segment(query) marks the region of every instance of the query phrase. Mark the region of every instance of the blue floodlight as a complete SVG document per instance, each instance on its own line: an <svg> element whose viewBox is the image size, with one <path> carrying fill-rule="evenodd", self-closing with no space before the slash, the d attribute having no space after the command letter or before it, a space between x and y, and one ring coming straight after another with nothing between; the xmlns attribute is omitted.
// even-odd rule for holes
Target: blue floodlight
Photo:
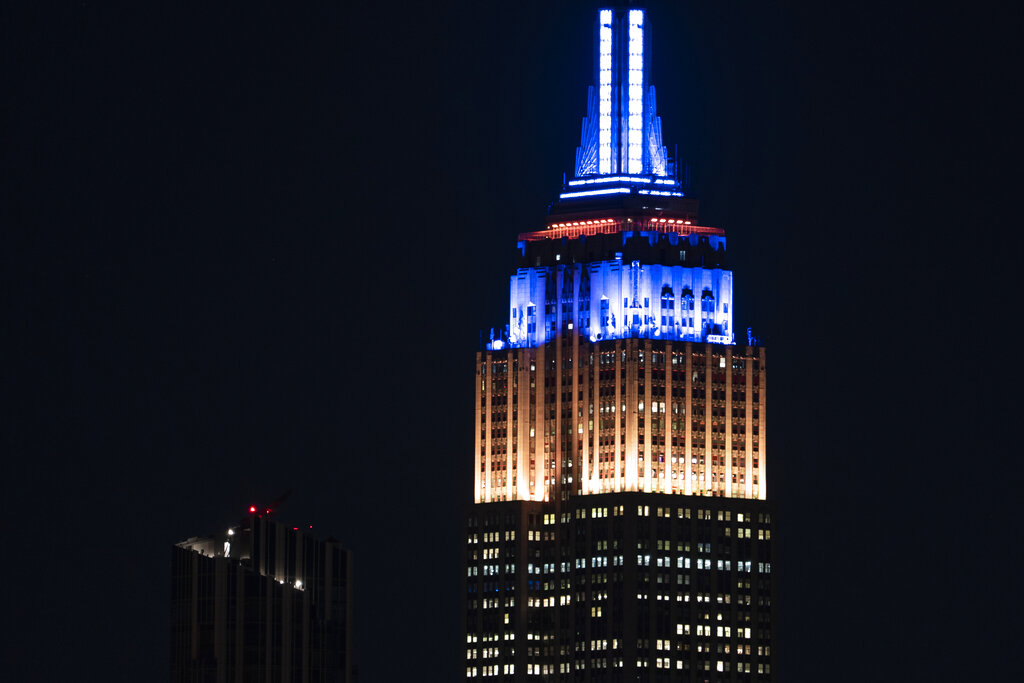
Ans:
<svg viewBox="0 0 1024 683"><path fill-rule="evenodd" d="M640 194L661 196L665 196L682 197L686 195L682 192L639 189L638 192Z"/></svg>
<svg viewBox="0 0 1024 683"><path fill-rule="evenodd" d="M626 121L627 136L626 141L627 173L643 173L643 82L644 60L643 49L644 37L643 20L644 14L643 10L635 9L628 12L628 114Z"/></svg>
<svg viewBox="0 0 1024 683"><path fill-rule="evenodd" d="M611 27L613 12L607 9L600 11L599 48L599 153L598 172L604 174L611 172L611 140L612 136L611 125L612 69L612 31Z"/></svg>
<svg viewBox="0 0 1024 683"><path fill-rule="evenodd" d="M612 188L593 190L562 193L558 196L562 199L601 195L630 193L632 188Z"/></svg>
<svg viewBox="0 0 1024 683"><path fill-rule="evenodd" d="M652 178L639 176L603 176L591 178L573 180L568 182L569 186L596 184L615 182L620 182L643 183L648 184L652 182ZM667 182L674 183L674 179ZM660 183L665 181L657 180Z"/></svg>
<svg viewBox="0 0 1024 683"><path fill-rule="evenodd" d="M540 346L550 341L560 334L579 334L582 339L652 338L730 344L735 343L732 325L732 272L726 269L681 265L646 264L636 261L626 265L618 254L616 259L567 265L567 283L578 283L560 292L562 305L538 307L534 304L536 293L543 293L555 272L552 267L540 266L520 269L510 277L510 315L505 337L491 341L488 347L494 350ZM589 284L585 293L578 287L583 270L588 273ZM694 319L693 294L695 290L703 293Z"/></svg>

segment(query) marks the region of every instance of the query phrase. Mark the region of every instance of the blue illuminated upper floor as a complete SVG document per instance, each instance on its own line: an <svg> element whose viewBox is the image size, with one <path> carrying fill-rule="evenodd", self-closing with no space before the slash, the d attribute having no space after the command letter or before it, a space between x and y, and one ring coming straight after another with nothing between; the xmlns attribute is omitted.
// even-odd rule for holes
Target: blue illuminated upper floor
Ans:
<svg viewBox="0 0 1024 683"><path fill-rule="evenodd" d="M510 279L509 316L505 329L492 333L488 348L531 347L547 343L561 336L576 334L589 341L641 337L734 344L732 271L727 267L726 239L721 230L688 225L682 220L670 226L665 218L639 216L564 228L560 222L548 230L520 235L520 266Z"/></svg>
<svg viewBox="0 0 1024 683"><path fill-rule="evenodd" d="M637 337L732 344L734 340L732 321L732 272L721 268L692 268L624 261L620 259L552 267L521 268L511 277L509 323L504 333L495 335L487 348L532 347L547 343L562 335L575 333L590 341Z"/></svg>

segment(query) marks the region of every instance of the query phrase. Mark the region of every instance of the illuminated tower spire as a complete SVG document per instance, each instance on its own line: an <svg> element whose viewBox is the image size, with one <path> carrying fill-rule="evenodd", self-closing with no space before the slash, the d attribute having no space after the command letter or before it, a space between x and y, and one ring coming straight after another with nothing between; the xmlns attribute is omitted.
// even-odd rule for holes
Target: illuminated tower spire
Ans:
<svg viewBox="0 0 1024 683"><path fill-rule="evenodd" d="M668 159L648 77L650 33L645 10L629 7L597 11L595 85L591 87L574 177L568 179L541 228L518 234L518 265L509 278L508 326L477 353L474 386L473 501L465 525L465 677L497 683L655 681L773 682L773 512L766 490L766 351L749 338L736 344L732 274L724 229L698 224L698 201L685 195Z"/></svg>
<svg viewBox="0 0 1024 683"><path fill-rule="evenodd" d="M598 14L595 54L595 85L588 88L588 112L584 119L580 146L577 148L575 178L598 180L595 176L639 175L667 178L672 175L673 169L662 141L660 120L656 113L655 89L648 82L650 43L645 23L645 9L601 9Z"/></svg>

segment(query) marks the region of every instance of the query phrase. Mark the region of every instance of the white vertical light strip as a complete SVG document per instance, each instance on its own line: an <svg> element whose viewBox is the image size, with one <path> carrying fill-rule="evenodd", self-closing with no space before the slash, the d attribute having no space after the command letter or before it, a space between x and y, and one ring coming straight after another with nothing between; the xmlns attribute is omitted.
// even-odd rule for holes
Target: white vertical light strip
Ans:
<svg viewBox="0 0 1024 683"><path fill-rule="evenodd" d="M529 434L530 414L525 410L518 413L518 421L516 425L517 449L516 484L516 500L529 500L529 484L528 455L530 447ZM529 405L530 369L531 355L527 349L519 349L518 405Z"/></svg>
<svg viewBox="0 0 1024 683"><path fill-rule="evenodd" d="M590 415L593 423L593 428L590 432L590 439L593 456L590 475L591 483L590 490L595 493L602 492L601 486L600 437L601 424L600 419L600 385L599 360L592 365L591 376L592 387L591 400L593 408ZM594 357L599 357L599 348ZM596 328L596 324L591 326Z"/></svg>
<svg viewBox="0 0 1024 683"><path fill-rule="evenodd" d="M536 397L535 427L532 451L534 458L534 486L533 501L544 501L546 497L546 486L544 482L545 473L548 467L543 446L545 437L543 433L546 431L545 415L546 409L545 402L546 394L543 390L546 370L545 346L542 344L537 347L536 364L537 369L535 393Z"/></svg>
<svg viewBox="0 0 1024 683"><path fill-rule="evenodd" d="M762 347L759 351L759 422L759 466L758 473L759 477L757 498L763 501L766 497L766 404L766 395L765 352Z"/></svg>
<svg viewBox="0 0 1024 683"><path fill-rule="evenodd" d="M512 427L511 417L516 414L513 409L514 386L517 382L512 371L514 367L514 356L510 347L506 353L507 363L505 370L506 383L507 387L506 394L505 419L504 458L505 500L515 500L513 478L514 471L512 458L513 448L513 441L509 436L515 431Z"/></svg>
<svg viewBox="0 0 1024 683"><path fill-rule="evenodd" d="M693 495L693 475L691 463L693 457L692 436L692 374L693 370L692 359L692 343L686 343L685 365L684 402L685 407L684 414L685 446L685 495Z"/></svg>
<svg viewBox="0 0 1024 683"><path fill-rule="evenodd" d="M624 171L630 173L642 173L643 131L643 81L644 59L643 51L644 35L644 10L630 10L628 21L628 106L626 147L627 151L627 166Z"/></svg>
<svg viewBox="0 0 1024 683"><path fill-rule="evenodd" d="M726 424L731 424L731 418L734 414L734 406L732 398L734 389L733 376L732 349L727 347L725 351L726 357L726 366L725 413L727 417ZM733 497L732 475L733 441L731 430L726 430L725 436L726 440L725 445L725 497Z"/></svg>
<svg viewBox="0 0 1024 683"><path fill-rule="evenodd" d="M751 477L751 469L753 458L753 403L752 399L753 393L753 362L749 359L746 363L745 380L745 392L746 400L744 408L745 440L744 463L743 473L745 477L745 482L750 481ZM744 485L743 497L750 498L750 494L746 492Z"/></svg>
<svg viewBox="0 0 1024 683"><path fill-rule="evenodd" d="M621 414L620 410L624 395L624 390L621 379L622 366L621 357L622 341L617 337L614 348L615 360L615 390L612 394L615 402L612 413L614 430L614 491L618 492L624 490L623 485L622 465L624 461L624 435L620 423Z"/></svg>
<svg viewBox="0 0 1024 683"><path fill-rule="evenodd" d="M582 421L583 425L583 433L581 454L582 458L582 464L581 471L577 473L580 478L580 494L590 494L590 483L589 479L590 465L590 455L592 447L590 440L591 433L586 426L587 414L584 410ZM582 376L581 399L583 406L593 400L589 390L591 371L581 371ZM582 364L583 353L578 345L574 345L574 353L576 357L576 362ZM591 412L590 419L594 417ZM577 271L577 283L579 275Z"/></svg>
<svg viewBox="0 0 1024 683"><path fill-rule="evenodd" d="M483 374L485 390L485 457L484 502L493 502L492 459L493 446L492 437L492 392L494 384L492 380L493 372L492 356L488 352L484 357L485 369Z"/></svg>
<svg viewBox="0 0 1024 683"><path fill-rule="evenodd" d="M644 461L643 488L645 492L657 491L657 481L652 482L652 477L657 477L657 473L653 471L652 435L653 427L653 414L651 402L652 391L651 382L651 370L653 363L652 346L649 340L645 340L640 348L645 357L645 366L643 371L643 379L645 386L645 391L643 395L638 395L638 401L642 401L643 409L639 416L645 419L645 430L643 446L644 450ZM638 368L638 376L641 371Z"/></svg>
<svg viewBox="0 0 1024 683"><path fill-rule="evenodd" d="M478 370L478 376L480 379L475 390L475 404L474 445L474 502L479 503L482 501L482 479L480 470L481 460L481 449L482 439L479 426L481 421L481 413L480 400L484 390L483 385L486 379L482 372ZM478 351L477 356L478 369L480 368L482 355Z"/></svg>
<svg viewBox="0 0 1024 683"><path fill-rule="evenodd" d="M666 493L677 493L678 474L677 467L673 462L674 449L672 443L672 438L675 433L674 425L671 415L675 414L673 410L672 381L672 370L673 346L670 340L665 345L664 365L665 387L665 406L669 413L667 416L663 416L665 425L663 429L665 445L664 450L664 458L666 474Z"/></svg>
<svg viewBox="0 0 1024 683"><path fill-rule="evenodd" d="M606 9L600 11L599 16L599 153L598 173L606 174L611 172L611 129L612 55L612 31L611 27L613 12Z"/></svg>
<svg viewBox="0 0 1024 683"><path fill-rule="evenodd" d="M640 491L638 419L640 398L639 393L638 363L634 361L636 357L636 349L638 341L634 338L627 338L624 342L623 347L626 351L626 377L625 384L622 389L620 409L624 412L626 426L624 436L624 454L626 466L625 491Z"/></svg>

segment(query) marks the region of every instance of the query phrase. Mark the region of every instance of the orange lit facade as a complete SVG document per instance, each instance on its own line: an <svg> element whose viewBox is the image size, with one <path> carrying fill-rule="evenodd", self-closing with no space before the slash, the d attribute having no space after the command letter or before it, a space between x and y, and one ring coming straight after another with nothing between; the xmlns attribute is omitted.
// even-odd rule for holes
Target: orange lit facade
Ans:
<svg viewBox="0 0 1024 683"><path fill-rule="evenodd" d="M766 490L765 353L763 348L629 338L595 343L570 334L542 347L480 352L477 357L475 502L514 500L548 501L578 495L631 491L764 499Z"/></svg>

